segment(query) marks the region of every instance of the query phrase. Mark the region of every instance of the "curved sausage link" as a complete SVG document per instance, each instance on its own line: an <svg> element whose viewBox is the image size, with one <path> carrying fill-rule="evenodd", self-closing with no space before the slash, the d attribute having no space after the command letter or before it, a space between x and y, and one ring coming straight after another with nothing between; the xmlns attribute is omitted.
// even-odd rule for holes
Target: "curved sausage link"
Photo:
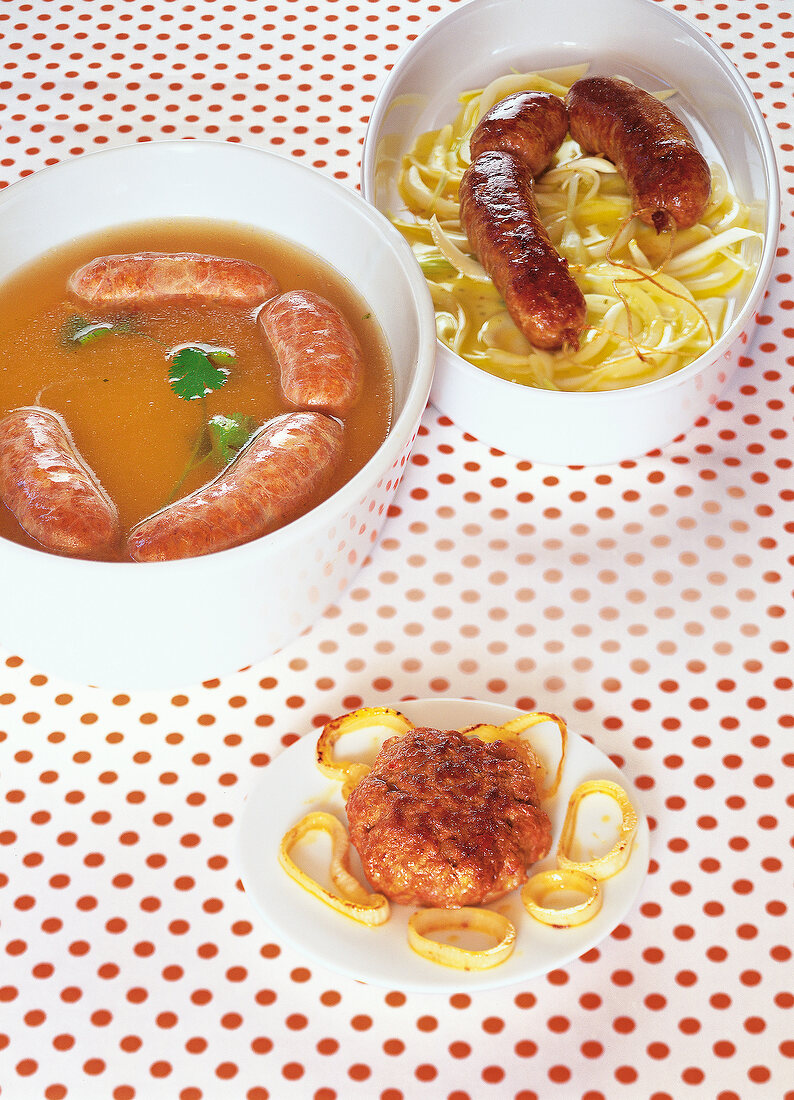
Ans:
<svg viewBox="0 0 794 1100"><path fill-rule="evenodd" d="M711 187L710 170L684 123L653 95L623 80L603 77L590 77L577 80L568 91L567 102L571 135L587 153L601 154L613 161L626 182L636 213L642 221L660 231L669 227L671 220L680 228L688 228L700 218L709 200Z"/></svg>
<svg viewBox="0 0 794 1100"><path fill-rule="evenodd" d="M84 304L99 308L129 308L138 305L178 303L201 301L252 306L260 305L279 292L276 280L265 270L247 261L186 252L182 253L142 252L131 254L105 256L94 259L73 273L68 283L71 294Z"/></svg>
<svg viewBox="0 0 794 1100"><path fill-rule="evenodd" d="M343 417L359 401L363 384L363 356L358 340L342 314L322 296L313 292L294 290L283 294L267 303L259 314L258 322L271 345L280 368L282 389L285 397L294 405Z"/></svg>
<svg viewBox="0 0 794 1100"><path fill-rule="evenodd" d="M320 413L285 413L268 422L220 475L199 490L152 515L135 526L128 539L128 549L133 560L148 562L187 558L211 553L241 544L263 535L295 518L311 503L313 496L327 481L341 454L343 428L338 422Z"/></svg>
<svg viewBox="0 0 794 1100"><path fill-rule="evenodd" d="M558 254L542 223L534 200L532 179L514 155L489 150L478 157L464 174L460 188L460 218L469 241L502 297L513 320L532 345L550 350L567 345L575 348L586 322L586 305L584 296L569 272L567 262Z"/></svg>
<svg viewBox="0 0 794 1100"><path fill-rule="evenodd" d="M546 169L568 133L568 119L564 101L554 94L538 91L520 91L506 97L494 105L480 120L470 139L471 161L488 151L510 152L521 161L531 176L536 177Z"/></svg>
<svg viewBox="0 0 794 1100"><path fill-rule="evenodd" d="M42 407L22 407L11 412L0 420L0 497L27 533L45 548L60 554L93 558L112 557L120 541L120 525L116 507L76 448L64 420L56 413Z"/></svg>

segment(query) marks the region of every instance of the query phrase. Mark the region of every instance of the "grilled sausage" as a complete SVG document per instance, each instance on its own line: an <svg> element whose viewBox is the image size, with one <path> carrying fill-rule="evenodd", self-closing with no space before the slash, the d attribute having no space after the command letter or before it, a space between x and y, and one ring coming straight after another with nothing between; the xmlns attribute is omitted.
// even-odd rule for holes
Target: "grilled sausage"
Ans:
<svg viewBox="0 0 794 1100"><path fill-rule="evenodd" d="M342 314L322 296L313 292L294 290L283 294L267 303L259 314L258 321L273 350L280 368L282 390L287 400L297 406L325 412L337 416L344 416L359 400L363 383L363 356L358 340Z"/></svg>
<svg viewBox="0 0 794 1100"><path fill-rule="evenodd" d="M520 91L506 97L494 105L480 120L470 139L470 153L472 162L486 151L498 151L511 153L521 161L532 177L537 177L547 168L553 156L564 140L568 131L568 119L564 103L557 95L539 91Z"/></svg>
<svg viewBox="0 0 794 1100"><path fill-rule="evenodd" d="M542 223L534 200L532 179L518 159L510 153L487 151L478 156L464 174L460 187L460 219L471 245L503 298L512 319L532 345L550 350L567 345L575 348L586 321L586 305L584 297L569 271L566 260L557 253Z"/></svg>
<svg viewBox="0 0 794 1100"><path fill-rule="evenodd" d="M116 507L76 448L64 420L56 413L42 407L23 407L12 411L0 420L0 497L26 532L45 548L59 554L92 558L111 557L120 540L120 525Z"/></svg>
<svg viewBox="0 0 794 1100"><path fill-rule="evenodd" d="M253 306L260 305L279 292L276 280L265 270L248 261L191 253L140 252L133 254L104 256L94 259L73 273L69 280L69 289L72 295L82 303L97 308L120 308L138 305L200 301Z"/></svg>
<svg viewBox="0 0 794 1100"><path fill-rule="evenodd" d="M133 528L128 538L128 549L133 560L148 562L187 558L211 553L247 542L297 517L311 502L315 493L326 483L341 453L343 428L338 422L319 412L285 413L266 423L233 461L220 475L199 490L146 518Z"/></svg>
<svg viewBox="0 0 794 1100"><path fill-rule="evenodd" d="M613 161L626 182L636 213L644 223L656 228L657 232L671 227L671 220L680 228L688 228L699 219L709 201L711 185L710 170L684 123L653 95L623 80L603 76L578 79L571 87L566 100L571 135L587 153L600 154Z"/></svg>

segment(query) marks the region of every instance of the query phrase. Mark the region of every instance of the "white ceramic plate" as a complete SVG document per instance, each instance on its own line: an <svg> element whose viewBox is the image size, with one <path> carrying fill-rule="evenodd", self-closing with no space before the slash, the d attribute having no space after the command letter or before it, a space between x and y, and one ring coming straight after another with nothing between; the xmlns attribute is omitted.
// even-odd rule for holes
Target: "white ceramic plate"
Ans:
<svg viewBox="0 0 794 1100"><path fill-rule="evenodd" d="M278 848L285 832L309 811L322 810L333 812L347 823L339 784L327 780L315 767L314 756L319 731L313 731L282 753L269 767L247 800L238 837L238 855L242 880L251 901L279 937L307 958L325 967L364 982L412 992L440 992L492 988L524 981L566 964L598 944L623 919L631 907L647 871L649 846L648 825L625 778L605 755L582 737L571 733L559 795L543 805L552 820L553 834L552 854L534 867L538 870L553 866L555 849L570 794L585 779L610 779L626 788L641 820L629 861L620 873L603 883L603 908L589 923L576 928L552 928L535 921L525 911L516 892L488 906L506 913L518 930L516 948L508 961L490 970L464 972L435 964L414 953L407 943L407 922L415 908L392 904L389 922L370 929L338 913L307 893L284 873L278 862ZM521 713L513 708L484 702L438 699L401 702L394 705L415 724L444 729L460 728L480 722L501 724ZM560 754L560 734L552 722L532 728L531 744L552 773ZM350 862L361 879L360 863ZM348 751L340 745L340 757Z"/></svg>

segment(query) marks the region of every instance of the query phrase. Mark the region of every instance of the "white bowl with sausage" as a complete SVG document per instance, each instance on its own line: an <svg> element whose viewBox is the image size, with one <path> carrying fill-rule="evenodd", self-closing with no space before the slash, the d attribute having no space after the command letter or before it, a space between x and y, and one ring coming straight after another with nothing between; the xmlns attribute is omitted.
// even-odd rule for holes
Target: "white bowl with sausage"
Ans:
<svg viewBox="0 0 794 1100"><path fill-rule="evenodd" d="M94 560L49 552L0 537L0 644L47 673L106 687L168 689L224 674L262 660L306 630L345 589L378 536L397 488L428 397L436 353L432 304L423 277L405 241L381 215L349 189L289 159L244 146L217 142L167 141L128 146L84 156L41 171L8 188L0 198L0 280L53 249L111 226L175 218L229 221L274 234L305 249L330 265L355 289L379 322L389 353L393 379L393 405L390 429L372 457L332 495L290 523L242 545L177 560Z"/></svg>
<svg viewBox="0 0 794 1100"><path fill-rule="evenodd" d="M456 117L459 93L483 87L501 74L530 72L587 63L590 75L625 77L652 93L675 90L669 104L688 127L706 160L724 165L736 195L756 211L764 234L755 274L734 309L728 328L699 357L674 373L639 385L599 392L545 389L525 385L485 372L440 343L430 401L460 427L488 445L534 462L564 465L608 464L634 457L669 443L709 412L734 373L751 337L773 264L779 225L780 192L773 149L762 115L750 89L720 47L681 17L651 0L563 0L555 5L531 0L472 0L458 7L419 37L393 68L376 99L364 144L361 181L364 196L390 218L406 208L396 184L400 166L418 136L438 129Z"/></svg>

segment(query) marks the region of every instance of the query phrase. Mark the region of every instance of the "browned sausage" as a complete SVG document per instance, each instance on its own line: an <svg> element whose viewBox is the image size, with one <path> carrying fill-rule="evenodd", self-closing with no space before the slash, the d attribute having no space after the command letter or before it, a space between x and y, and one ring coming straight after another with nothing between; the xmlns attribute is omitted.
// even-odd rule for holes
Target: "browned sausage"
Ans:
<svg viewBox="0 0 794 1100"><path fill-rule="evenodd" d="M642 221L660 231L671 226L671 218L680 229L693 225L701 216L709 200L711 185L710 170L684 123L653 95L623 80L603 77L590 77L575 81L567 96L570 132L585 152L603 155L614 163L625 180L636 212Z"/></svg>
<svg viewBox="0 0 794 1100"><path fill-rule="evenodd" d="M489 151L479 155L464 174L460 188L460 219L469 241L502 297L514 322L532 345L550 350L566 345L576 348L586 321L586 305L584 297L569 271L566 260L557 253L542 223L534 200L532 179L519 160L510 153Z"/></svg>
<svg viewBox="0 0 794 1100"><path fill-rule="evenodd" d="M343 428L338 422L320 413L285 413L268 422L219 476L197 491L148 517L133 528L128 539L128 549L133 560L151 562L200 556L244 543L280 526L299 515L327 480L341 453Z"/></svg>
<svg viewBox="0 0 794 1100"><path fill-rule="evenodd" d="M470 139L470 153L472 162L484 152L493 150L511 153L522 161L530 175L537 178L547 167L568 133L568 119L564 103L557 95L538 91L520 91L506 97L494 105L480 120Z"/></svg>
<svg viewBox="0 0 794 1100"><path fill-rule="evenodd" d="M363 355L357 339L344 317L333 305L320 295L312 292L298 290L285 293L267 303L258 316L259 323L271 345L280 368L282 390L287 400L297 406L326 412L336 416L344 416L359 400L363 383Z"/></svg>
<svg viewBox="0 0 794 1100"><path fill-rule="evenodd" d="M25 531L45 548L60 554L93 558L105 558L112 555L120 540L119 518L114 504L76 448L64 420L56 413L42 407L23 407L12 411L0 420L0 497Z"/></svg>
<svg viewBox="0 0 794 1100"><path fill-rule="evenodd" d="M133 254L104 256L94 259L73 273L69 280L69 289L72 295L84 304L99 308L118 308L151 304L202 301L253 306L259 305L278 293L278 286L274 278L263 269L248 261L191 253L140 252Z"/></svg>

